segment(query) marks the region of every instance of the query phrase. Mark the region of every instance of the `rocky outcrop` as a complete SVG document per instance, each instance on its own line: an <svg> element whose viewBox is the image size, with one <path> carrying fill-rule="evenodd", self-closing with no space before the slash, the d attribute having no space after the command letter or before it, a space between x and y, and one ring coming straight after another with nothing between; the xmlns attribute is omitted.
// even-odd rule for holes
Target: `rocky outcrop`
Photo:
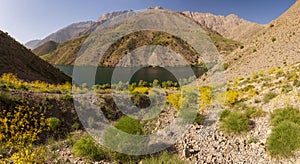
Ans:
<svg viewBox="0 0 300 164"><path fill-rule="evenodd" d="M217 32L223 36L223 37L235 40L242 41L243 41L252 35L263 29L264 26L259 24L248 21L245 20L238 17L237 15L231 14L227 16L219 16L208 13L203 13L186 11L182 13L191 18L203 26L209 29Z"/></svg>
<svg viewBox="0 0 300 164"><path fill-rule="evenodd" d="M118 11L110 13L105 13L100 16L97 21L98 22L102 23L108 20L121 15L126 14L134 13L133 10L125 10L123 11Z"/></svg>

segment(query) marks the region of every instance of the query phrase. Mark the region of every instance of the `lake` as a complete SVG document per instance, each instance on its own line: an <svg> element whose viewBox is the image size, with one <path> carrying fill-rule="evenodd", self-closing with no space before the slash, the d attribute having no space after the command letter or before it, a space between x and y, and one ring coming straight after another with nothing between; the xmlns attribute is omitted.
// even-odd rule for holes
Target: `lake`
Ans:
<svg viewBox="0 0 300 164"><path fill-rule="evenodd" d="M130 83L134 82L138 83L141 80L148 82L153 82L154 79L158 79L160 83L164 81L170 81L177 82L177 79L186 79L192 76L198 77L205 73L206 69L202 67L145 67L141 68L135 67L127 67L119 68L105 67L85 66L76 66L75 72L77 73L74 77L73 72L74 66L70 65L54 65L66 74L72 77L76 84L80 84L87 83L89 87L94 84L111 84L112 78L116 82L120 81L125 82L130 82Z"/></svg>

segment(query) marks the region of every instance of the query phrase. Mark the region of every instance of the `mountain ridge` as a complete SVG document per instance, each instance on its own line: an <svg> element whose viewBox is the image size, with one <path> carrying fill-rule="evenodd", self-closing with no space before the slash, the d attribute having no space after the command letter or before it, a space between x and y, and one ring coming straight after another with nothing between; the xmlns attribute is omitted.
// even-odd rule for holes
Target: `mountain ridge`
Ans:
<svg viewBox="0 0 300 164"><path fill-rule="evenodd" d="M226 38L235 40L239 41L243 41L242 42L250 36L264 28L264 25L262 25L252 22L243 19L234 14L230 14L226 16L219 15L215 15L210 13L204 13L196 12L184 11L182 13L194 20L203 26L207 28L217 32Z"/></svg>
<svg viewBox="0 0 300 164"><path fill-rule="evenodd" d="M71 82L71 78L60 71L45 61L44 61L38 57L29 50L15 40L6 33L0 30L0 74L7 73L14 73L20 78L27 81L33 81L38 80L47 82L52 83L60 83Z"/></svg>
<svg viewBox="0 0 300 164"><path fill-rule="evenodd" d="M51 40L55 42L64 42L79 36L80 34L84 33L92 28L97 24L99 24L103 23L108 20L121 15L123 14L127 14L134 13L134 11L132 10L124 10L122 11L117 11L100 15L96 21L90 21L84 22L74 23L63 28L51 34L37 43L36 44L37 40L28 41L25 45L27 47L31 49L34 49ZM219 18L220 20L222 16L219 16L208 13L203 13L186 11L184 12L180 12L196 21L197 22L204 27L211 30L215 31L220 34L224 37L230 39L241 41L244 39L240 39L241 37L248 36L254 32L255 32L260 29L262 25L259 25L255 23L244 20L238 17L233 15L229 15L229 17L225 20L229 20L234 19L235 21L242 22L240 21L245 22L241 24L243 25L235 25L240 27L232 32L228 32L228 29L223 32L224 30L224 26L219 27L219 25L217 30L212 28L209 26L219 24L217 21L216 23L209 21L210 17ZM241 33L237 36L232 36L236 33L235 32L241 29L249 28L248 32L249 30L250 32L250 27L244 27L249 25L250 23L251 27L256 26L257 26L256 30L247 35L245 34L241 36L240 37ZM89 24L86 28L82 28L79 32L75 32L74 35L69 35L70 31L69 33L68 30L74 28L83 24ZM197 15L204 15L202 14L206 15L207 14L211 16L207 18L206 22L212 22L208 24L203 23L203 19L199 20ZM161 7L151 7L148 9L160 9L164 9ZM233 25L225 28L232 28L230 27L238 28ZM66 37L62 38L56 37L60 35L64 36ZM33 41L36 41L35 44L32 44ZM66 33L68 34L63 34Z"/></svg>

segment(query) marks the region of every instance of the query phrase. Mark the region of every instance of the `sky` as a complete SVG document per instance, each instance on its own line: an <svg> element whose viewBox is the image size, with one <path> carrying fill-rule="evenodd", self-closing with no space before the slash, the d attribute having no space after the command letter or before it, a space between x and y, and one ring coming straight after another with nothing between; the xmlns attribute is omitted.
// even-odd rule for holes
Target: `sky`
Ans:
<svg viewBox="0 0 300 164"><path fill-rule="evenodd" d="M160 6L164 8L179 11L209 12L218 15L224 15L235 14L244 19L262 24L266 24L277 18L289 8L297 0L0 0L0 30L7 32L18 41L22 43L35 39L42 39L48 35L72 23L83 21L96 20L101 14L109 12L132 9L133 10L141 10L153 6Z"/></svg>

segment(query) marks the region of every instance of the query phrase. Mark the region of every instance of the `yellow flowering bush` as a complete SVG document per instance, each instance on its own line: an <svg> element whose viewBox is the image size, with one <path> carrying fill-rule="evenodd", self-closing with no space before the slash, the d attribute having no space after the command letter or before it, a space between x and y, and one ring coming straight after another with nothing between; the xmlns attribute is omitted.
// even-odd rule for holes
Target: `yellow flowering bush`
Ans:
<svg viewBox="0 0 300 164"><path fill-rule="evenodd" d="M208 107L212 104L212 88L207 86L201 86L200 88L199 103L200 111Z"/></svg>
<svg viewBox="0 0 300 164"><path fill-rule="evenodd" d="M147 94L149 90L149 88L147 87L136 87L133 91L133 93L140 93Z"/></svg>
<svg viewBox="0 0 300 164"><path fill-rule="evenodd" d="M225 97L225 105L230 105L234 104L237 100L239 95L239 92L234 90L228 90L227 92L226 90Z"/></svg>
<svg viewBox="0 0 300 164"><path fill-rule="evenodd" d="M67 93L71 92L72 88L72 87L71 83L59 84L51 84L37 80L32 82L27 82L20 79L15 75L11 73L4 73L1 77L0 81L5 84L8 88L17 89L29 90L35 92L57 93Z"/></svg>
<svg viewBox="0 0 300 164"><path fill-rule="evenodd" d="M180 102L181 100L181 94L179 93L171 93L167 95L167 102L172 106L178 110L179 110L179 109L181 106Z"/></svg>
<svg viewBox="0 0 300 164"><path fill-rule="evenodd" d="M38 111L33 107L29 107L28 103L21 102L21 104L4 110L0 110L0 146L2 150L9 150L8 154L10 155L14 152L19 152L19 153L23 152L29 148L33 147L34 143L39 140L39 136L46 128L46 123L45 119L44 114ZM18 155L15 155L15 159L16 157ZM26 153L25 154L27 157Z"/></svg>

